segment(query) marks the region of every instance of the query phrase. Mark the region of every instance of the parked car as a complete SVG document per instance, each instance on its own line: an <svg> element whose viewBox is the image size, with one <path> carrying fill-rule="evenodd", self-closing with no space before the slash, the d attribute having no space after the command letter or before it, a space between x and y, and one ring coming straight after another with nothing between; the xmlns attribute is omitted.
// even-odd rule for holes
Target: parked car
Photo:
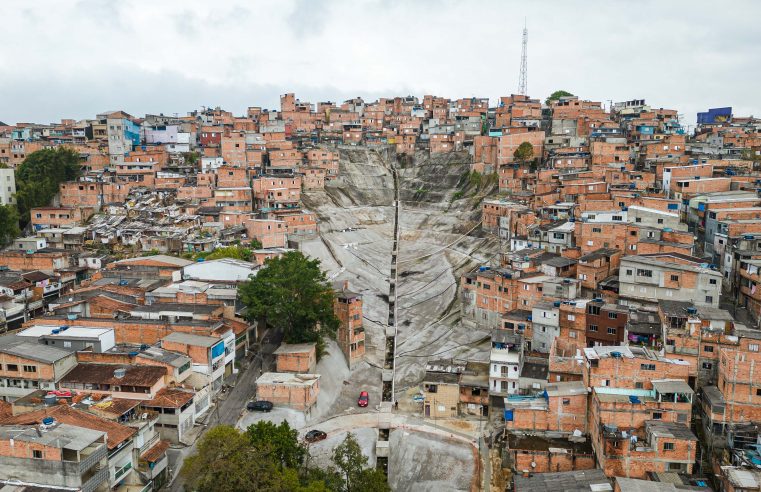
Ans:
<svg viewBox="0 0 761 492"><path fill-rule="evenodd" d="M361 407L367 407L369 403L369 396L367 391L361 391L358 400L358 406Z"/></svg>
<svg viewBox="0 0 761 492"><path fill-rule="evenodd" d="M327 438L327 435L324 431L316 430L311 430L306 433L304 438L306 441L311 443L321 441Z"/></svg>
<svg viewBox="0 0 761 492"><path fill-rule="evenodd" d="M273 407L273 403L269 401L261 400L257 401L249 401L247 404L247 411L259 411L270 412Z"/></svg>

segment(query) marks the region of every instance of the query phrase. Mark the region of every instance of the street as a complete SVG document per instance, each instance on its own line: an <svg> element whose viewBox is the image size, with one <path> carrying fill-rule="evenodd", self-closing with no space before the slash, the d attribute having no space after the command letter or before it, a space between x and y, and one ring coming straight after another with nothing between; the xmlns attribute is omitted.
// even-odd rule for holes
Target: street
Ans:
<svg viewBox="0 0 761 492"><path fill-rule="evenodd" d="M242 368L237 375L230 376L225 383L232 387L225 393L220 393L217 398L216 405L211 411L206 427L199 435L194 444L186 448L180 449L175 448L168 450L171 472L176 477L167 489L175 492L184 491L184 481L181 476L177 476L185 457L194 452L198 441L207 429L222 424L235 426L241 413L245 411L245 405L255 394L256 380L262 372L273 369L274 360L273 353L282 342L282 334L268 329L265 333L260 344L260 348L249 363L245 359L241 361Z"/></svg>

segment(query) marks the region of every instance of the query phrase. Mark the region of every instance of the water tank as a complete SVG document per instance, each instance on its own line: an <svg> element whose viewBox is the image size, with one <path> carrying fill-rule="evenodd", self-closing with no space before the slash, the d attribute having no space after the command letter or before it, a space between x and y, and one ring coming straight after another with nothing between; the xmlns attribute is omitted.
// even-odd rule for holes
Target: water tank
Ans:
<svg viewBox="0 0 761 492"><path fill-rule="evenodd" d="M48 394L43 397L43 401L45 405L51 406L56 404L58 400L57 396L54 394Z"/></svg>
<svg viewBox="0 0 761 492"><path fill-rule="evenodd" d="M53 329L51 333L55 335L60 333L60 329Z"/></svg>
<svg viewBox="0 0 761 492"><path fill-rule="evenodd" d="M60 326L59 329L61 332L68 330L69 326L67 325L63 325L65 326Z"/></svg>
<svg viewBox="0 0 761 492"><path fill-rule="evenodd" d="M138 352L129 352L128 355L130 357L135 357L140 353Z"/></svg>
<svg viewBox="0 0 761 492"><path fill-rule="evenodd" d="M200 263L205 261L205 258L201 257L197 259L198 260L196 261Z"/></svg>
<svg viewBox="0 0 761 492"><path fill-rule="evenodd" d="M622 358L622 356L621 352L615 351L611 351L613 352L610 352L611 357L616 358Z"/></svg>
<svg viewBox="0 0 761 492"><path fill-rule="evenodd" d="M149 347L149 345L145 344L141 344L140 346L140 350L143 351L147 350Z"/></svg>
<svg viewBox="0 0 761 492"><path fill-rule="evenodd" d="M46 426L50 426L54 424L55 423L55 419L52 417L46 417L42 419L42 424Z"/></svg>
<svg viewBox="0 0 761 492"><path fill-rule="evenodd" d="M115 370L113 374L115 378L119 379L123 378L126 374L126 369L124 368L119 368Z"/></svg>
<svg viewBox="0 0 761 492"><path fill-rule="evenodd" d="M554 303L553 301L553 306L556 307L560 307L561 303L560 301L555 301Z"/></svg>

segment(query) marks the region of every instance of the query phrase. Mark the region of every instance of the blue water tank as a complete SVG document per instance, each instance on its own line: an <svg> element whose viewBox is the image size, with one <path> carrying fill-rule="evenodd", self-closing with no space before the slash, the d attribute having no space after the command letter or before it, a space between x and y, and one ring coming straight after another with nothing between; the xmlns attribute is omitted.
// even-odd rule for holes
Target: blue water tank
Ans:
<svg viewBox="0 0 761 492"><path fill-rule="evenodd" d="M514 410L512 409L505 409L504 412L504 419L506 422L515 420L514 419L513 417L514 415Z"/></svg>
<svg viewBox="0 0 761 492"><path fill-rule="evenodd" d="M630 403L634 404L638 404L641 403L638 397L634 395L630 395L629 398Z"/></svg>

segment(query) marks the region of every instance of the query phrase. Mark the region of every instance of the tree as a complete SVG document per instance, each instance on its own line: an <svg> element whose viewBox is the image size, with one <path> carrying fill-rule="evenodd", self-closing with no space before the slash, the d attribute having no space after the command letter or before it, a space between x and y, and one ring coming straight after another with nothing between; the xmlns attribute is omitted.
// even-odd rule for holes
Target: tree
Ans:
<svg viewBox="0 0 761 492"><path fill-rule="evenodd" d="M275 461L284 467L295 468L299 468L302 466L307 453L306 449L298 440L298 431L290 427L287 421L283 421L279 426L269 421L260 421L248 427L246 431L246 435L253 446L260 450L269 452Z"/></svg>
<svg viewBox="0 0 761 492"><path fill-rule="evenodd" d="M284 486L286 481L292 483L292 477L286 477L272 460L263 459L250 444L249 439L231 426L217 426L208 431L200 440L196 453L185 460L182 471L191 489L201 492L242 492L252 490L280 491L293 490Z"/></svg>
<svg viewBox="0 0 761 492"><path fill-rule="evenodd" d="M12 205L0 205L0 247L4 247L11 243L16 237L20 235L19 220L19 215L17 209Z"/></svg>
<svg viewBox="0 0 761 492"><path fill-rule="evenodd" d="M532 160L534 156L534 150L533 145L529 142L522 142L515 151L513 155L516 161L523 165Z"/></svg>
<svg viewBox="0 0 761 492"><path fill-rule="evenodd" d="M250 321L261 319L272 326L283 331L283 335L285 343L317 343L318 355L324 351L325 337L335 337L339 322L333 311L334 293L324 273L320 268L320 260L309 260L299 251L290 251L278 257L267 260L264 265L251 280L240 285L238 295L246 307L246 316Z"/></svg>
<svg viewBox="0 0 761 492"><path fill-rule="evenodd" d="M565 90L558 90L554 92L546 99L545 104L549 106L552 100L553 101L558 100L562 97L566 97L573 96L575 95Z"/></svg>
<svg viewBox="0 0 761 492"><path fill-rule="evenodd" d="M225 258L230 258L248 261L252 258L253 253L251 249L243 247L240 245L234 245L230 246L224 247L214 249L212 252L205 252L196 254L195 259L215 260Z"/></svg>
<svg viewBox="0 0 761 492"><path fill-rule="evenodd" d="M332 459L343 482L343 487L340 489L345 492L354 492L359 491L368 492L383 492L390 491L385 475L380 470L372 469L365 469L368 459L364 455L354 434L348 433L343 442L334 449Z"/></svg>
<svg viewBox="0 0 761 492"><path fill-rule="evenodd" d="M30 221L29 213L32 208L48 205L53 198L58 193L60 183L76 179L81 173L80 159L77 153L67 147L59 147L55 149L45 149L34 152L27 156L16 171L17 200L20 217L24 225Z"/></svg>
<svg viewBox="0 0 761 492"><path fill-rule="evenodd" d="M199 441L196 452L185 460L181 472L187 483L189 489L201 492L247 492L253 490L267 492L327 492L328 489L325 482L306 473L300 474L300 469L283 465L275 459L272 446L259 439L266 436L268 431L262 434L254 430L255 445L249 432L243 433L230 426L218 426L209 430ZM281 429L274 431L274 436L283 437Z"/></svg>

